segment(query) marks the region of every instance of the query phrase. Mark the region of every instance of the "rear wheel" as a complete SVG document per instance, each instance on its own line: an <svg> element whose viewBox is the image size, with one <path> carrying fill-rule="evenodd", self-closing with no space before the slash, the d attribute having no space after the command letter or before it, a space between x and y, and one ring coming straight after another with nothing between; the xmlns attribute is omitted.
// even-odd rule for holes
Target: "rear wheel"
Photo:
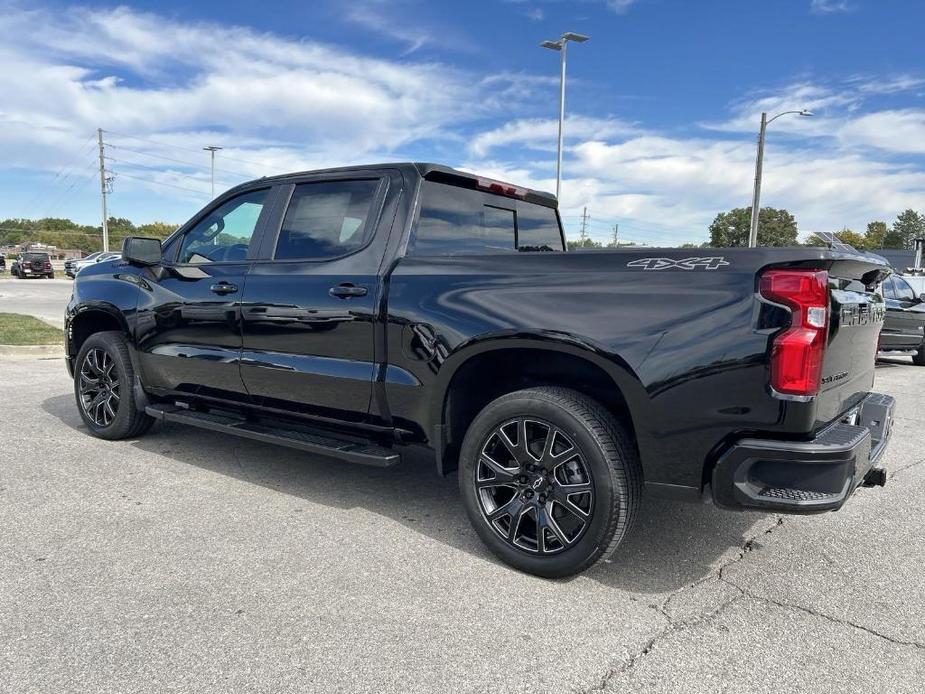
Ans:
<svg viewBox="0 0 925 694"><path fill-rule="evenodd" d="M84 422L93 435L101 438L114 440L139 436L149 429L154 420L136 407L132 391L134 374L126 340L122 332L108 331L92 334L82 345L75 363L74 383L75 395L79 411Z"/></svg>
<svg viewBox="0 0 925 694"><path fill-rule="evenodd" d="M465 509L479 536L497 556L518 569L544 577L562 577L580 572L613 553L627 533L640 506L642 476L637 454L625 429L603 406L579 392L557 387L539 387L507 394L487 405L473 422L465 436L460 456L459 479Z"/></svg>

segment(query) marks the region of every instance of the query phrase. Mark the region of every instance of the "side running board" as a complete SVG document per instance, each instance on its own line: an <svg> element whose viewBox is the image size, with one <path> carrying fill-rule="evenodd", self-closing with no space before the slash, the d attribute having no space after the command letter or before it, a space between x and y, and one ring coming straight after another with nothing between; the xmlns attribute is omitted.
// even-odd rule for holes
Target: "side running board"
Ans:
<svg viewBox="0 0 925 694"><path fill-rule="evenodd" d="M402 456L393 449L345 437L340 438L328 431L317 431L306 427L292 428L276 428L232 414L195 411L174 405L158 404L145 407L147 415L159 420L189 425L273 444L280 445L347 462L387 468L400 462Z"/></svg>

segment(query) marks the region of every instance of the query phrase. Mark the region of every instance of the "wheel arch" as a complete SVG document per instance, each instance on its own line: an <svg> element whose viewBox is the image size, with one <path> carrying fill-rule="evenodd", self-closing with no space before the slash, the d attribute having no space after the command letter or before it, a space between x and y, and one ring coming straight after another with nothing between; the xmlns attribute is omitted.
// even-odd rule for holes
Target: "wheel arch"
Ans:
<svg viewBox="0 0 925 694"><path fill-rule="evenodd" d="M556 385L570 388L594 398L625 424L634 441L638 441L638 415L646 399L645 390L629 365L618 356L608 354L573 339L566 341L546 338L517 336L492 338L469 344L449 357L441 367L430 406L430 421L438 473L444 476L456 469L462 439L472 420L487 403L506 393L539 385Z"/></svg>
<svg viewBox="0 0 925 694"><path fill-rule="evenodd" d="M132 342L132 335L127 321L123 313L114 305L107 302L93 301L76 306L70 313L67 325L68 354L70 359L75 359L82 345L90 335L105 331L119 331L125 334L129 341Z"/></svg>

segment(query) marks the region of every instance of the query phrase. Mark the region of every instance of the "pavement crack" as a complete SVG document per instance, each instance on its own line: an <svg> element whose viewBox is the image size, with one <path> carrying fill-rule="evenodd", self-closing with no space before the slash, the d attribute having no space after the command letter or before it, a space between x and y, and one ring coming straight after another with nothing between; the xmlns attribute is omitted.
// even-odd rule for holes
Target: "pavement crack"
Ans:
<svg viewBox="0 0 925 694"><path fill-rule="evenodd" d="M921 459L913 462L890 472L888 479L892 479L900 473L915 467L923 463L925 463L925 459Z"/></svg>
<svg viewBox="0 0 925 694"><path fill-rule="evenodd" d="M740 591L742 597L750 599L783 609L795 610L826 621L843 626L848 626L867 633L896 645L910 647L925 651L925 644L915 641L906 640L893 637L853 621L836 617L801 605L781 601L765 596L754 593L726 579L719 579Z"/></svg>
<svg viewBox="0 0 925 694"><path fill-rule="evenodd" d="M669 593L661 603L649 606L666 620L666 626L651 637L642 648L618 665L608 669L599 682L588 689L580 690L581 694L604 691L614 678L631 670L652 651L658 642L673 633L702 625L714 619L731 605L747 596L744 590L723 578L723 572L731 566L743 560L747 555L761 547L757 539L771 534L784 524L784 516L775 516L773 524L746 539L737 555L706 576ZM724 602L714 609L692 620L675 620L668 609L672 600L685 591L715 579L724 582L739 591L739 594Z"/></svg>
<svg viewBox="0 0 925 694"><path fill-rule="evenodd" d="M620 664L609 669L597 684L587 689L579 690L581 694L587 694L605 691L613 679L622 674L629 672L654 650L658 643L672 634L688 630L710 622L715 619L724 611L733 604L744 597L743 591L706 613L693 620L674 620L666 609L668 603L673 596L685 590L682 588L668 596L660 605L651 605L653 609L666 619L667 624L649 639L641 649L631 655ZM695 586L704 581L698 581Z"/></svg>

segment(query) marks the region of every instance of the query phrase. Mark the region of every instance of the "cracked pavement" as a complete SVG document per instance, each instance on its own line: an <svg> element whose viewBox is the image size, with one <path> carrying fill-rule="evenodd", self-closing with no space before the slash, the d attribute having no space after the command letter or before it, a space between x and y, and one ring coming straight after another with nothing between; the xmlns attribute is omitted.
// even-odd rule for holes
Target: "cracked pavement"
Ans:
<svg viewBox="0 0 925 694"><path fill-rule="evenodd" d="M917 692L925 689L925 513L925 369L898 358L878 368L876 388L898 398L894 435L883 462L891 473L886 488L861 490L839 513L805 517L729 512L709 506L647 500L633 533L612 561L568 581L546 581L514 572L491 557L480 544L461 509L454 479L438 479L424 460L381 471L313 459L297 452L173 425L160 425L137 441L105 442L89 437L79 420L61 359L0 362L4 397L0 413L0 692L456 691Z"/></svg>

